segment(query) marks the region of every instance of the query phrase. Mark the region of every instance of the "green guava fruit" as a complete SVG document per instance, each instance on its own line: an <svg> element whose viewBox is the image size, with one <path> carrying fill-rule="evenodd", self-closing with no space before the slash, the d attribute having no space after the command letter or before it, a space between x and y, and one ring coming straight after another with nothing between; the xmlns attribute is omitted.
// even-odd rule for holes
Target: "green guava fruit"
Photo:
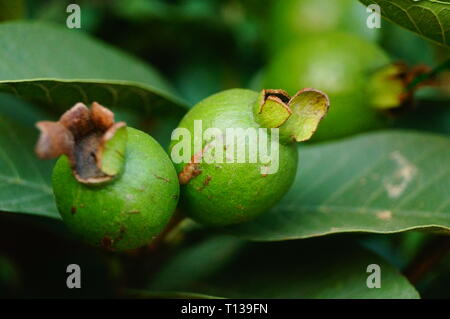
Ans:
<svg viewBox="0 0 450 319"><path fill-rule="evenodd" d="M387 126L387 118L382 114L382 110L396 107L402 103L402 95L404 88L403 80L399 76L401 67L390 63L390 59L384 51L376 45L372 43L355 36L343 33L329 33L321 36L300 41L285 48L271 60L265 71L262 82L263 87L283 87L289 93L295 92L297 87L315 87L328 93L332 107L328 115L314 136L313 141L319 141L342 137L369 130Z"/></svg>
<svg viewBox="0 0 450 319"><path fill-rule="evenodd" d="M375 28L371 29L367 27L367 19L369 15L366 10L365 6L357 1L351 0L341 0L337 1L329 0L285 0L281 1L274 1L270 11L268 27L268 36L271 40L268 43L268 49L270 53L275 53L281 48L292 42L296 42L301 41L309 37L319 36L324 33L335 31L344 31L366 38L364 39L375 40L378 35L378 29Z"/></svg>
<svg viewBox="0 0 450 319"><path fill-rule="evenodd" d="M210 226L222 226L244 222L252 219L269 209L286 193L293 181L296 173L298 158L296 143L309 138L328 109L328 98L324 93L311 89L301 91L291 98L283 90L264 90L260 93L243 89L232 89L215 94L205 99L193 107L181 121L178 127L179 133L174 131L170 148L171 157L177 171L181 185L182 206L188 216L200 223ZM211 128L211 134L206 133ZM253 159L251 154L257 154Z"/></svg>
<svg viewBox="0 0 450 319"><path fill-rule="evenodd" d="M66 225L88 243L110 250L128 250L137 248L147 244L163 230L175 210L179 195L179 183L174 167L164 150L152 137L141 131L128 127L122 122L114 123L111 111L94 103L90 111L83 104L78 104L62 116L59 122L39 122L38 126L42 133L36 149L41 158L51 158L60 156L53 170L52 179L53 189L58 209Z"/></svg>

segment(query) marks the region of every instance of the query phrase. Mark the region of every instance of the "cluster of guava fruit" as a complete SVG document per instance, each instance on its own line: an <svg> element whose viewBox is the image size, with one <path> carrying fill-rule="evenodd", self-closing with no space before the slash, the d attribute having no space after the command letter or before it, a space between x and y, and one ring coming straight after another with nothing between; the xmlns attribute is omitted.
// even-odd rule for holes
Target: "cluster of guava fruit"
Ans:
<svg viewBox="0 0 450 319"><path fill-rule="evenodd" d="M200 102L187 113L178 126L194 134L194 124L200 120L205 130L235 129L255 133L255 139L243 138L240 133L231 140L220 135L213 139L207 139L200 135L200 153L194 154L185 161L173 163L162 147L149 135L136 129L128 127L122 122L114 123L114 113L94 101L90 109L80 102L63 114L57 122L43 121L36 124L42 132L35 151L42 158L59 158L53 170L52 182L57 206L62 217L67 226L89 243L110 250L128 250L143 246L159 235L167 225L181 196L183 213L202 224L210 226L225 226L251 220L265 211L277 202L289 188L295 176L297 167L297 150L294 143L309 139L319 122L328 110L328 98L324 93L311 89L302 90L292 97L282 90L264 90L260 93L242 89L233 89L216 94ZM232 145L237 149L249 150L254 146L267 150L265 156L271 155L270 163L259 155L252 161L245 157L242 162L239 151L230 152ZM222 157L214 161L202 160L209 156L207 149L215 142L215 156L221 151ZM193 138L188 144L189 151L194 148L195 142ZM172 152L176 146L176 140L169 146Z"/></svg>
<svg viewBox="0 0 450 319"><path fill-rule="evenodd" d="M309 140L318 141L341 137L387 125L381 111L401 104L404 85L400 76L401 71L371 39L357 34L330 31L340 27L343 31L353 30L360 19L347 13L354 10L354 1L345 1L339 5L317 0L278 1L272 12L272 47L268 50L271 59L264 71L261 83L264 88L259 92L243 89L234 89L221 92L202 100L186 114L177 127L184 132L177 141L173 139L168 151L171 156L148 134L126 126L123 122L115 123L113 112L94 102L90 109L80 103L62 115L58 122L40 122L36 125L42 131L36 150L41 158L59 158L54 168L52 180L56 202L61 215L67 226L89 243L110 250L128 250L146 245L161 233L173 215L179 201L181 213L206 226L226 226L252 220L273 206L287 191L295 178L298 162L298 151L295 143ZM196 126L199 122L203 128L199 137ZM317 23L318 11L325 22ZM322 10L331 4L336 10ZM326 115L331 104L330 112L319 127L319 123ZM323 16L323 11L332 14Z"/></svg>

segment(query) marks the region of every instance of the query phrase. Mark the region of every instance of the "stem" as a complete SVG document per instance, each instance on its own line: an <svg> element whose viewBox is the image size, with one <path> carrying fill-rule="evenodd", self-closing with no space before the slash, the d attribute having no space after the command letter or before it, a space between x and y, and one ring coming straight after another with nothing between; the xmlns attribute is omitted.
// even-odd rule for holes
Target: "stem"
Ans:
<svg viewBox="0 0 450 319"><path fill-rule="evenodd" d="M180 231L179 227L181 223L186 218L177 210L166 227L159 236L152 241L148 246L132 251L126 253L121 256L121 259L124 269L121 276L120 287L132 287L140 289L146 288L143 285L142 278L149 278L159 270L173 251L170 249L172 245L177 243L180 241L173 241L171 238L174 232Z"/></svg>
<svg viewBox="0 0 450 319"><path fill-rule="evenodd" d="M450 69L450 59L449 59L444 62L429 72L428 73L420 74L408 85L407 90L411 90L413 89L419 84L434 77L441 72L445 70Z"/></svg>
<svg viewBox="0 0 450 319"><path fill-rule="evenodd" d="M409 279L410 282L414 284L418 282L435 266L443 259L450 250L450 236L440 236L435 238L424 247L413 260L408 266L404 272L405 276Z"/></svg>
<svg viewBox="0 0 450 319"><path fill-rule="evenodd" d="M181 212L177 210L174 214L173 216L166 227L148 246L144 248L147 252L154 252L160 249L162 246L170 244L170 239L172 234L178 230L178 227L186 218Z"/></svg>

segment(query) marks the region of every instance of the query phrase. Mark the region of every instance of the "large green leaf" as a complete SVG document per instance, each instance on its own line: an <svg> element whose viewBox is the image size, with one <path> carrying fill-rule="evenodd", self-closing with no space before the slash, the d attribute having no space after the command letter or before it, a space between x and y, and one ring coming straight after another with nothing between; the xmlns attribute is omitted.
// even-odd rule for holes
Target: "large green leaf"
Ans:
<svg viewBox="0 0 450 319"><path fill-rule="evenodd" d="M391 21L424 37L435 42L450 46L450 2L447 0L423 0L419 1L409 0L360 0L364 5L377 4L380 6L382 16Z"/></svg>
<svg viewBox="0 0 450 319"><path fill-rule="evenodd" d="M0 97L0 211L28 213L53 217L58 217L55 207L49 179L50 179L52 162L39 161L35 156L33 151L37 138L37 130L33 127L36 120L55 119L41 112L51 109L60 113L80 101L87 103L97 101L116 110L119 119L125 119L132 126L134 117L127 115L135 112L141 119L143 114L164 115L165 123L175 126L173 119L184 113L184 102L175 95L168 84L151 67L104 44L100 43L79 31L37 23L21 22L0 24L0 91L11 93L18 97L47 107L39 109L10 98L3 94ZM161 131L161 122L157 122L156 135Z"/></svg>
<svg viewBox="0 0 450 319"><path fill-rule="evenodd" d="M0 90L8 92L37 103L63 110L80 101L87 103L95 101L109 107L121 106L145 112L180 114L184 111L185 102L180 99L160 75L149 66L90 37L79 30L33 22L13 22L0 24Z"/></svg>
<svg viewBox="0 0 450 319"><path fill-rule="evenodd" d="M40 115L34 113L32 108L25 103L4 95L0 95L0 211L27 213L38 215L59 218L54 201L50 181L52 162L38 160L33 152L35 143L39 132L33 127L34 119ZM7 107L10 112L3 112Z"/></svg>
<svg viewBox="0 0 450 319"><path fill-rule="evenodd" d="M163 268L150 284L147 297L182 296L241 298L419 298L413 286L394 268L377 256L357 246L354 241L332 238L276 243L249 243L238 239L225 236L217 236L201 242L178 252ZM378 264L381 269L381 288L368 288L366 283L368 278L367 267L372 264Z"/></svg>
<svg viewBox="0 0 450 319"><path fill-rule="evenodd" d="M343 232L360 232L389 233L417 229L440 230L450 234L450 139L439 135L401 131L387 131L366 134L340 141L300 148L300 163L295 182L285 198L270 211L254 221L227 228L233 234L252 240L270 241L305 238Z"/></svg>

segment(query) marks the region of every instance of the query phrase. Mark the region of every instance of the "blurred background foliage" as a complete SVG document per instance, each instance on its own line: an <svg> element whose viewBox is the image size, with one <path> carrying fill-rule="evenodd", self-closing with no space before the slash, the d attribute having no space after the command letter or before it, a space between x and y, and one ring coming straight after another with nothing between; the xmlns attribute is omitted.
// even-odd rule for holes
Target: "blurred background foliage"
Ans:
<svg viewBox="0 0 450 319"><path fill-rule="evenodd" d="M365 25L368 14L364 6L355 0L273 0L269 1L251 0L85 0L16 0L12 6L7 6L0 0L0 21L19 19L44 21L64 25L68 15L66 8L69 3L78 3L81 7L82 31L89 33L150 63L164 75L184 99L191 105L212 94L228 88L260 88L267 67L279 53L288 47L312 37L319 37L334 31L344 32L380 47L387 53L392 61L401 61L410 66L425 65L433 69L450 59L449 50L428 41L383 19L381 29L368 29ZM143 288L152 269L157 269L161 260L174 253L173 249L155 257L151 252L136 252L120 255L109 254L83 245L62 230L57 222L43 218L1 213L0 218L0 297L108 297L122 295L122 286ZM413 105L389 117L389 126L450 134L450 72L447 68L439 72L436 86L417 91ZM351 238L382 257L404 272L427 244L439 236L413 232L392 235L336 235ZM450 256L446 256L435 267L418 281L416 286L422 297L450 297ZM89 275L82 290L75 292L65 289L65 266L70 263L80 263L89 268L84 272ZM289 73L289 64L284 71Z"/></svg>
<svg viewBox="0 0 450 319"><path fill-rule="evenodd" d="M131 0L127 1L111 0L76 1L82 8L82 30L136 55L151 63L177 87L179 93L192 104L209 95L224 89L238 87L250 87L262 68L270 62L272 56L291 44L332 31L342 31L379 44L395 60L402 61L410 65L425 64L433 67L449 58L449 50L432 43L390 22L383 20L381 29L370 29L366 27L367 12L365 7L357 1L349 0L337 2L326 0L288 0L280 1L234 0ZM15 11L0 19L28 19L51 22L64 25L68 15L65 8L72 2L63 0L19 0Z"/></svg>

